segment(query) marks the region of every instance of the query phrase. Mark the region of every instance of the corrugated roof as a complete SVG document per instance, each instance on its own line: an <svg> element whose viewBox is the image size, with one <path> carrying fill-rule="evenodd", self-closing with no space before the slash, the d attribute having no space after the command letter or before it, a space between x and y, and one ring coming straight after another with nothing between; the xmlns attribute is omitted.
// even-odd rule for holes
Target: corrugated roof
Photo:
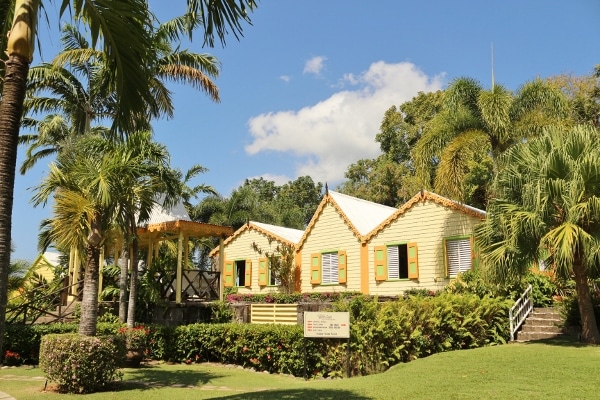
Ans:
<svg viewBox="0 0 600 400"><path fill-rule="evenodd" d="M394 214L397 210L396 208L383 205L354 197L337 192L329 190L323 198L305 231L297 247L302 248L306 239L316 223L325 206L329 203L333 206L347 224L357 238L361 240L381 223Z"/></svg>
<svg viewBox="0 0 600 400"><path fill-rule="evenodd" d="M149 220L146 223L146 225L150 225L181 220L188 221L192 221L184 206L182 202L180 202L170 209L168 209L162 206L161 203L156 203L151 212Z"/></svg>
<svg viewBox="0 0 600 400"><path fill-rule="evenodd" d="M329 194L346 216L351 224L353 225L361 236L366 235L386 219L396 212L397 208L387 206L361 199L330 190Z"/></svg>
<svg viewBox="0 0 600 400"><path fill-rule="evenodd" d="M264 223L256 222L251 221L250 223L281 238L295 245L299 242L304 232L305 231L296 229L279 226Z"/></svg>
<svg viewBox="0 0 600 400"><path fill-rule="evenodd" d="M49 264L53 266L57 266L61 263L60 262L59 258L61 254L47 251L43 253L43 257Z"/></svg>
<svg viewBox="0 0 600 400"><path fill-rule="evenodd" d="M245 224L224 241L224 245L226 245L247 230L253 229L279 241L286 242L294 247L299 242L305 231L289 228L263 223L252 221L250 221ZM218 253L220 247L215 247L208 255L213 256Z"/></svg>

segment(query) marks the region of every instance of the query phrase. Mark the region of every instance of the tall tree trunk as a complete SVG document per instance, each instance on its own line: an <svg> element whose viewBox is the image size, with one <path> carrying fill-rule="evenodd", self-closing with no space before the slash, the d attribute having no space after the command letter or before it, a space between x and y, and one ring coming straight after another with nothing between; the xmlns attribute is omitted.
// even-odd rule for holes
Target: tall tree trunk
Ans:
<svg viewBox="0 0 600 400"><path fill-rule="evenodd" d="M98 312L98 298L99 276L99 268L100 246L92 244L87 245L87 259L84 277L84 282L83 295L81 305L81 314L79 326L79 334L87 336L96 336L96 327Z"/></svg>
<svg viewBox="0 0 600 400"><path fill-rule="evenodd" d="M600 344L600 333L597 325L589 287L587 273L580 257L576 256L573 266L574 278L576 285L576 290L578 299L578 303L581 320L581 340L586 343L595 344Z"/></svg>
<svg viewBox="0 0 600 400"><path fill-rule="evenodd" d="M79 327L79 334L87 336L95 336L98 313L99 272L99 263L101 248L102 236L101 231L102 223L101 214L97 213L92 221L90 234L88 235L87 256L86 266L84 274L84 285L81 306L81 313Z"/></svg>
<svg viewBox="0 0 600 400"><path fill-rule="evenodd" d="M129 251L128 246L126 240L123 246L123 250L122 255L119 261L120 268L119 291L119 318L120 322L125 323L127 320L127 306L128 294L127 289L128 275L129 255Z"/></svg>
<svg viewBox="0 0 600 400"><path fill-rule="evenodd" d="M134 327L135 321L136 299L137 290L138 272L138 257L139 247L138 238L134 235L132 241L132 249L130 257L131 261L130 285L129 296L127 323L127 327Z"/></svg>
<svg viewBox="0 0 600 400"><path fill-rule="evenodd" d="M39 0L16 0L15 5L15 16L8 40L8 56L5 66L5 72L2 99L0 103L0 266L0 350L3 346L7 301L7 285L10 261L13 197L19 130L25 95L26 82L33 51L33 39L37 22L37 11L39 7ZM0 352L0 364L3 359L3 352Z"/></svg>

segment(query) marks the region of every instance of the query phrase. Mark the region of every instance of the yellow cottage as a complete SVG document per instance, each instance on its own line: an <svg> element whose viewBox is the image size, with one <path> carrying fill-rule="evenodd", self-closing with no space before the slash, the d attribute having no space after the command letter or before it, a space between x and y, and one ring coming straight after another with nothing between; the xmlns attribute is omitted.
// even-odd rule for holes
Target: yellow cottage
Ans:
<svg viewBox="0 0 600 400"><path fill-rule="evenodd" d="M295 247L305 231L257 222L249 221L223 242L224 264L224 270L222 277L224 287L234 287L238 289L238 293L262 293L275 292L279 290L278 283L271 274L268 261L264 254L265 252L274 253L278 245L286 245ZM209 255L214 258L219 257L219 248L214 248ZM262 255L256 249L262 250Z"/></svg>
<svg viewBox="0 0 600 400"><path fill-rule="evenodd" d="M398 295L409 289L417 289L440 290L459 273L470 269L478 262L473 246L473 230L485 217L485 211L465 205L427 191L421 191L380 224L364 238L368 251L368 265L362 267L365 272L362 289L363 293L394 296Z"/></svg>
<svg viewBox="0 0 600 400"><path fill-rule="evenodd" d="M397 209L346 195L333 191L327 191L305 231L297 248L299 255L301 271L301 292L316 292L362 291L363 287L363 274L367 273L368 254L363 238L381 223L393 215Z"/></svg>

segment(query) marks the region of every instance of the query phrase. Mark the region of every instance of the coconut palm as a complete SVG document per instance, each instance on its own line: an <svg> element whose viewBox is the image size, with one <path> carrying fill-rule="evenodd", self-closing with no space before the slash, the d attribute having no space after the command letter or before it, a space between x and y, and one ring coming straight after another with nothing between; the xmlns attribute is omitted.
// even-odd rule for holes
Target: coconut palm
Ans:
<svg viewBox="0 0 600 400"><path fill-rule="evenodd" d="M37 15L41 4L41 0L17 0L2 3L14 7L4 15L14 14L13 24L5 24L5 29L10 26L10 33L7 38L6 47L7 58L4 67L2 98L0 105L0 140L4 149L0 158L0 348L3 341L7 295L6 280L10 263L10 234L12 227L12 211L18 138L29 66L33 56L33 46L37 23ZM144 99L151 99L148 88L142 83L147 81L145 61L147 53L145 49L149 47L148 29L150 18L146 2L142 0L134 0L126 2L111 2L110 7L106 6L106 0L91 0L83 2L74 2L73 15L77 18L81 18L88 24L94 43L100 36L108 57L107 62L111 67L117 80L117 91L119 98L116 122L122 122L126 125L131 113L144 108ZM70 1L64 0L61 10L65 10Z"/></svg>
<svg viewBox="0 0 600 400"><path fill-rule="evenodd" d="M100 250L104 242L107 230L116 226L130 228L132 215L132 203L138 212L147 214L152 206L155 188L162 186L164 176L153 176L157 157L161 162L166 150L162 146L149 144L149 133L133 133L127 140L118 142L96 135L83 135L73 147L68 157L59 157L55 163L51 164L49 174L36 189L33 201L35 205L44 204L52 197L54 201L53 217L49 220L50 238L59 248L74 248L85 249L86 261L83 297L81 305L81 318L79 333L86 335L94 335L96 330L99 260Z"/></svg>
<svg viewBox="0 0 600 400"><path fill-rule="evenodd" d="M0 105L0 140L4 147L0 161L0 349L3 342L7 291L6 283L10 262L10 240L16 159L20 123L25 96L26 80L33 55L33 47L37 26L37 14L42 4L42 0L10 0L1 3L0 15L4 21L0 44L6 47L6 61L3 65L2 95ZM100 42L107 55L107 65L114 73L118 103L113 127L131 127L131 116L142 114L152 100L148 82L147 56L151 55L149 31L150 19L146 0L134 0L119 2L104 0L73 1L72 15L86 24L89 28L93 44ZM250 22L249 13L257 6L254 0L231 1L227 0L187 0L187 10L195 15L199 15L202 26L198 27L191 19L187 25L190 36L194 28L204 29L204 42L212 47L216 35L224 46L229 28L237 39L242 33L242 22ZM71 3L71 0L61 0L61 15ZM12 15L12 24L6 23Z"/></svg>
<svg viewBox="0 0 600 400"><path fill-rule="evenodd" d="M156 203L159 193L165 193L164 199L169 199L179 194L179 175L169 166L169 155L166 147L152 141L152 135L148 132L135 132L127 137L123 144L118 143L115 147L112 142L106 142L109 146L103 150L111 153L118 157L133 157L143 164L142 175L134 174L123 177L129 181L123 183L123 191L117 193L119 205L115 224L120 227L126 239L125 243L131 243L131 270L127 319L128 326L133 328L135 320L137 285L139 245L136 233L139 225L148 221L150 214Z"/></svg>
<svg viewBox="0 0 600 400"><path fill-rule="evenodd" d="M495 163L499 156L512 145L525 138L537 136L545 126L558 125L567 115L567 101L563 94L556 88L539 79L524 84L514 94L500 85L493 85L490 90L484 90L480 83L471 78L459 78L452 82L444 93L444 104L442 112L436 115L413 149L413 155L417 172L425 186L430 186L430 173L432 163L437 164L434 187L437 192L459 199L464 199L464 185L470 172L482 166L491 165L488 177L496 172Z"/></svg>
<svg viewBox="0 0 600 400"><path fill-rule="evenodd" d="M560 127L550 128L540 137L515 145L499 158L499 171L493 182L494 197L489 201L486 221L476 230L477 241L481 248L483 266L489 278L496 281L506 281L513 277L525 274L534 262L543 259L543 254L551 254L547 264L551 265L557 276L563 279L573 278L575 282L582 324L582 339L588 343L600 343L600 337L591 300L588 279L596 274L600 265L600 143L600 133L592 127L579 126L567 129Z"/></svg>

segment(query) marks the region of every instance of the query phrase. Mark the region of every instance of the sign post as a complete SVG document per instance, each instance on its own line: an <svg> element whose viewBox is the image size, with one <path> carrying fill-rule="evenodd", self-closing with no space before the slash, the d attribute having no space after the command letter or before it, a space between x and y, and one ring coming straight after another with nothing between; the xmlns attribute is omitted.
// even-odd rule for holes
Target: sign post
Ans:
<svg viewBox="0 0 600 400"><path fill-rule="evenodd" d="M349 312L304 312L304 376L307 380L307 373L306 368L307 364L306 345L306 338L335 339L347 339L347 376L350 377L350 331Z"/></svg>

